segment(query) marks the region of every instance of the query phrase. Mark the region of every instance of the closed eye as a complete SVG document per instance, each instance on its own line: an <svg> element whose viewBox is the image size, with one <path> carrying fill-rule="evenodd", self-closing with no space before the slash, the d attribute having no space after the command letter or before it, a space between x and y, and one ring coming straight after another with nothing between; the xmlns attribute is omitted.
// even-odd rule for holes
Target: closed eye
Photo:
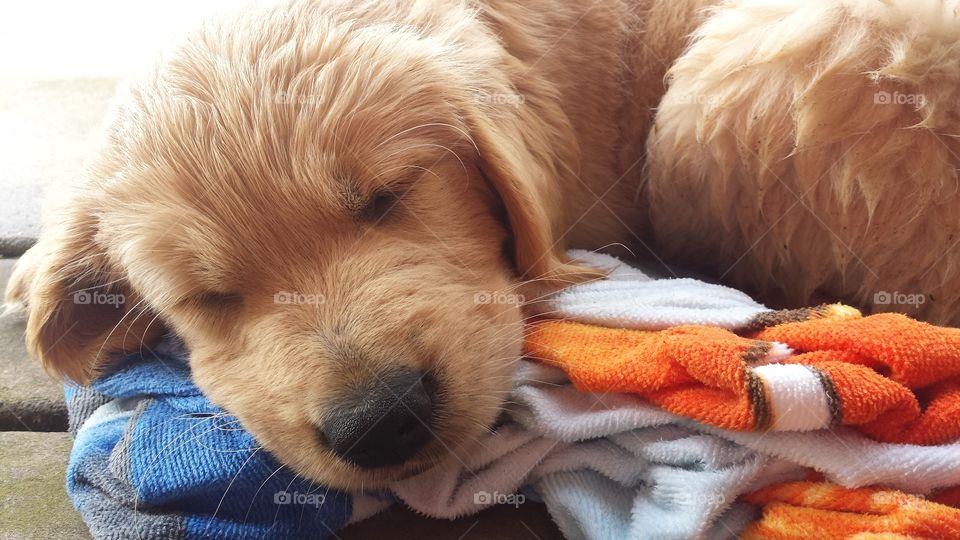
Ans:
<svg viewBox="0 0 960 540"><path fill-rule="evenodd" d="M388 188L384 188L373 195L365 204L361 212L363 219L375 224L380 222L391 216L392 214L401 209L403 198L408 194L411 186L405 185L395 185Z"/></svg>

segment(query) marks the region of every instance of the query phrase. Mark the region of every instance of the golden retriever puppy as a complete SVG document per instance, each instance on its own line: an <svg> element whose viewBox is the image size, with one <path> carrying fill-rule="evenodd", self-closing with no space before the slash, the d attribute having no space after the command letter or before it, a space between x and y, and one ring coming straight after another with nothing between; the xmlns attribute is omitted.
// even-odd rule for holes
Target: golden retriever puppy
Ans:
<svg viewBox="0 0 960 540"><path fill-rule="evenodd" d="M792 202L789 182L805 182L825 169L833 175L809 202L836 231L870 222L878 239L860 257L877 266L882 245L896 250L902 240L930 266L899 258L891 285L955 274L947 232L897 236L898 227L920 230L954 208L935 197L955 178L927 132L954 125L952 115L936 104L930 125L902 126L906 108L881 109L876 146L859 146L863 118L874 105L844 100L857 109L839 115L844 83L860 93L886 75L869 73L871 47L914 48L916 18L886 19L874 12L829 12L824 2L811 2L835 18L822 23L797 4L791 31L772 32L783 19L747 2L705 12L710 2L693 0L368 1L305 0L220 21L178 46L150 75L131 84L111 114L102 150L48 223L40 242L22 259L7 291L8 302L28 306L28 346L51 372L85 383L125 352L141 350L169 330L186 340L196 382L212 400L235 415L276 457L307 477L338 487L377 487L428 466L443 454L464 452L491 426L509 387L523 332L521 305L550 290L599 276L568 261L564 247L643 246L646 235L678 255L703 254L710 262L730 260L735 243L764 242L757 230L772 222L772 238L789 238L790 272L769 271L782 252L766 247L745 256L757 287L797 291L804 300L822 267L850 268L828 233L791 236L801 218L778 220L770 211ZM912 222L884 210L906 196L904 182L926 187ZM931 74L908 73L937 99L947 95L948 68L943 65ZM841 149L852 148L845 175L824 164ZM683 91L710 98L717 91L730 103L710 109L714 101L681 100ZM831 292L855 294L841 274L829 274ZM940 22L926 44L930 57L950 25ZM769 167L789 167L774 184L758 164L777 158ZM650 163L644 157L656 108L666 92L649 145ZM803 93L830 79L829 91ZM905 176L883 169L893 159ZM836 32L860 20L860 32ZM956 303L956 290L936 300ZM672 64L669 92L663 80Z"/></svg>
<svg viewBox="0 0 960 540"><path fill-rule="evenodd" d="M51 212L41 241L20 261L7 293L9 301L28 305L28 346L50 371L84 383L121 353L145 350L163 331L175 331L189 346L194 379L213 401L237 416L267 449L301 474L338 487L374 487L423 468L449 452L461 452L488 430L498 414L522 347L521 296L597 276L597 272L568 264L563 251L563 186L555 181L579 170L577 140L553 81L529 71L535 59L514 56L544 51L583 10L565 9L564 18L550 23L551 35L527 38L523 20L543 10L506 14L527 52L510 52L489 17L460 2L299 2L226 20L199 32L177 48L150 75L131 84L112 111L102 150L60 207ZM609 65L617 54L603 51ZM557 70L557 59L541 67Z"/></svg>

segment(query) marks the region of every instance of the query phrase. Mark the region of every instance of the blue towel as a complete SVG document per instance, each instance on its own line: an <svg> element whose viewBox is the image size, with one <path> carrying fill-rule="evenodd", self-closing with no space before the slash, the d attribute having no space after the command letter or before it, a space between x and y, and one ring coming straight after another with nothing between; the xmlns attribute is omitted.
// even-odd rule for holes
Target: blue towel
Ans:
<svg viewBox="0 0 960 540"><path fill-rule="evenodd" d="M96 538L121 538L162 539L328 538L352 519L354 496L305 481L260 448L250 434L241 428L237 419L210 403L192 382L182 346L169 338L160 348L124 359L118 369L86 387L66 386L66 397L75 441L67 471L67 492Z"/></svg>

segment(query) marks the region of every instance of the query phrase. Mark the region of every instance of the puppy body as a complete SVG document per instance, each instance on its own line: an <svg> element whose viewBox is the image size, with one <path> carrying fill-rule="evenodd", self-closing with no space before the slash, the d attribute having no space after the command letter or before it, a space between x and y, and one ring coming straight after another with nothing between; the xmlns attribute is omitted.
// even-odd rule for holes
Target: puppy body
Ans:
<svg viewBox="0 0 960 540"><path fill-rule="evenodd" d="M880 165L887 153L861 144L859 128L844 127L825 94L787 92L829 80L832 88L873 80L860 69L880 57L860 54L861 49L918 29L915 17L879 18L858 2L838 3L837 20L887 25L884 34L814 32L814 17L797 19L806 26L768 43L760 39L783 18L748 3L729 3L712 15L705 1L353 1L302 2L238 17L199 32L180 46L150 75L132 84L112 113L102 150L62 206L53 212L40 242L21 261L8 289L8 301L28 305L28 345L50 371L80 382L88 380L110 359L144 348L167 328L186 339L196 381L213 400L231 412L279 459L310 478L338 487L380 486L469 447L492 423L506 394L522 336L521 303L555 288L598 276L567 261L564 245L590 248L659 246L685 262L715 268L735 261L744 242L759 242L729 276L806 299L827 280L839 296L861 294L844 277L851 267L833 234L805 232L789 245L793 266L777 262L781 252L764 244L766 238L789 238L808 218L762 211L789 202L789 185L831 170L830 159L851 148L860 191L843 190L845 175L829 180L810 202L832 230L862 226L918 231L946 223L954 204L945 192L953 157L935 152L930 133L955 127L953 114L936 107L930 123L900 133L909 109L889 109L879 137L918 142L913 146L877 146L931 151L931 181L917 170L911 178L932 190L912 221L870 221L870 199L879 213L900 185ZM408 462L378 469L360 469L333 452L318 433L335 405L400 369L431 375L439 387L430 424L435 439ZM924 242L925 254L946 253L933 272L943 284L938 302L956 302L949 234L889 234L879 231L880 243ZM867 266L890 262L891 287L920 280L910 262L879 258L880 248L863 252ZM768 69L790 101L766 100L764 109L753 112ZM837 59L859 58L852 69L803 71L828 51ZM949 66L940 66L937 77L914 75L932 94L948 96ZM123 296L120 306L76 302L74 295L86 291ZM789 163L776 183L757 171ZM794 49L793 44L813 39L823 46ZM757 125L778 135L766 143ZM752 36L751 49L736 42L741 35ZM825 132L831 137L811 141L805 134ZM768 56L740 58L757 47ZM698 40L684 52L694 29Z"/></svg>
<svg viewBox="0 0 960 540"><path fill-rule="evenodd" d="M767 299L791 305L839 298L874 311L897 310L937 323L960 324L960 193L957 172L960 162L960 116L956 110L960 99L960 19L957 2L933 0L816 0L775 2L734 1L722 4L696 32L692 46L671 66L669 89L659 106L649 145L648 184L645 195L659 247L678 261L720 276Z"/></svg>

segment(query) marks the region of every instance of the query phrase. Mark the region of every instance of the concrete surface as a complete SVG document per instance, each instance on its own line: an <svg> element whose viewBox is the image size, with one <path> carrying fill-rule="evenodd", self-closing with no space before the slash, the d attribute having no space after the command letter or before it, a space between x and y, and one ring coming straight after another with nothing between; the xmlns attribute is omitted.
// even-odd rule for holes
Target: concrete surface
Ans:
<svg viewBox="0 0 960 540"><path fill-rule="evenodd" d="M65 431L67 424L66 409L61 385L42 371L38 363L27 357L24 341L25 319L18 315L0 316L0 431ZM10 259L0 259L0 292L4 289L14 262Z"/></svg>
<svg viewBox="0 0 960 540"><path fill-rule="evenodd" d="M70 503L65 491L65 469L72 441L67 433L57 433L0 432L0 540L20 540L81 539L90 537L86 527Z"/></svg>
<svg viewBox="0 0 960 540"><path fill-rule="evenodd" d="M36 238L32 236L28 237L0 237L0 258L10 258L20 256L35 243Z"/></svg>

